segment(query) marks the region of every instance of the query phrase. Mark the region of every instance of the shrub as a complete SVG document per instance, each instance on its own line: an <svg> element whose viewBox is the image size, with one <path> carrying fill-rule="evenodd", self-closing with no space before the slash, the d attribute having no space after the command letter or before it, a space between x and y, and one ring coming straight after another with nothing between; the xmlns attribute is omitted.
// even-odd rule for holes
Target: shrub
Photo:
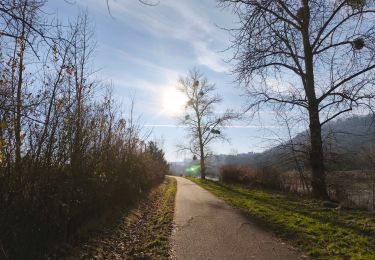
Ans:
<svg viewBox="0 0 375 260"><path fill-rule="evenodd" d="M163 152L152 142L147 144L141 137L141 127L135 124L132 105L129 118L123 118L112 96L111 87L105 87L96 80L91 60L95 45L87 14L80 15L75 22L60 26L47 16L43 6L47 1L1 0L0 16L0 32L10 30L20 36L0 39L0 259L43 259L53 245L74 240L89 220L93 221L105 212L110 211L115 207L128 207L135 202L151 187L161 182L168 169ZM26 19L19 19L13 14L21 14Z"/></svg>
<svg viewBox="0 0 375 260"><path fill-rule="evenodd" d="M225 165L220 168L220 180L225 183L232 184L239 184L248 185L254 183L256 173L254 168L247 166L229 165Z"/></svg>
<svg viewBox="0 0 375 260"><path fill-rule="evenodd" d="M103 213L118 207L127 207L143 196L147 190L163 181L164 177L168 170L167 164L162 157L158 158L147 149L142 151L132 152L128 150L120 151L112 159L108 159L107 151L102 151L101 156L97 157L87 155L84 159L87 165L81 168L83 172L71 172L69 168L61 169L57 167L46 169L41 167L29 172L25 169L23 182L27 185L25 190L18 193L6 193L5 190L0 190L0 198L2 198L0 209L0 256L5 255L12 259L39 259L44 257L52 247L62 242L69 242L79 239L80 230L90 221L100 218Z"/></svg>
<svg viewBox="0 0 375 260"><path fill-rule="evenodd" d="M265 188L271 189L278 190L282 189L282 180L281 171L274 167L268 166L262 166L257 169L256 180L259 186Z"/></svg>
<svg viewBox="0 0 375 260"><path fill-rule="evenodd" d="M256 168L249 166L229 165L225 165L220 168L220 180L225 183L231 184L235 184L250 185L256 187L272 189L279 190L282 188L281 176L281 172L277 169L273 167L267 166L260 167Z"/></svg>

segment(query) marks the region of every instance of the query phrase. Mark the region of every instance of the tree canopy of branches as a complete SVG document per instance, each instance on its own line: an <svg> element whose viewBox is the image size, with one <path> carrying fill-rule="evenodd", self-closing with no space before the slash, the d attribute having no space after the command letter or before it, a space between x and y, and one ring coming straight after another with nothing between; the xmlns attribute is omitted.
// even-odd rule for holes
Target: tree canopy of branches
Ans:
<svg viewBox="0 0 375 260"><path fill-rule="evenodd" d="M91 218L99 217L102 213L113 207L130 204L152 186L162 181L168 169L163 153L155 143L146 143L137 124L131 118L122 118L117 111L117 107L112 98L110 88L94 80L91 58L95 45L87 14L83 13L70 25L61 26L53 22L43 9L45 1L29 0L0 0L0 259L36 259L45 258L48 252L56 243L71 241L77 234L77 230Z"/></svg>
<svg viewBox="0 0 375 260"><path fill-rule="evenodd" d="M149 6L155 6L159 4L159 1L153 1L143 0L139 0L137 1L144 5ZM107 9L109 13L110 15L111 13L111 11L110 0L104 0L106 1Z"/></svg>
<svg viewBox="0 0 375 260"><path fill-rule="evenodd" d="M349 111L361 111L372 108L374 98L375 40L375 2L362 0L293 0L289 1L279 0L218 0L225 7L231 7L239 19L239 26L232 30L234 55L233 59L236 63L234 71L238 80L245 88L247 94L251 100L249 110L257 110L265 103L276 109L291 109L299 108L308 111L310 138L310 162L312 173L312 191L314 197L326 199L327 195L325 180L325 170L322 145L321 127L331 120Z"/></svg>
<svg viewBox="0 0 375 260"><path fill-rule="evenodd" d="M179 90L187 97L188 101L185 107L185 114L181 120L181 124L186 126L188 131L189 141L188 145L181 144L181 149L186 150L192 153L194 158L199 158L200 162L201 179L206 177L206 159L210 154L209 149L209 145L216 140L225 140L225 137L222 132L222 127L237 116L231 111L227 111L221 115L218 115L215 110L215 106L222 101L220 97L215 94L215 85L208 82L207 78L203 76L203 74L197 70L191 70L186 77L181 77L179 81Z"/></svg>

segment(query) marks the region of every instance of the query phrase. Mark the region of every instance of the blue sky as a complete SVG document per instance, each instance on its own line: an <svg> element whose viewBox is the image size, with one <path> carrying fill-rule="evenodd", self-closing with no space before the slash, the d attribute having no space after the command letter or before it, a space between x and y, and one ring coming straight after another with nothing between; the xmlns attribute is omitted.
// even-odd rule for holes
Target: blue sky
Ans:
<svg viewBox="0 0 375 260"><path fill-rule="evenodd" d="M185 75L191 68L197 68L203 72L211 82L215 83L218 91L224 102L216 109L219 113L227 108L240 111L246 105L246 99L241 96L242 91L234 82L234 78L230 73L231 65L225 62L231 55L230 51L223 52L230 44L230 35L219 27L232 28L236 20L230 11L219 8L214 0L160 0L157 6L144 6L136 0L110 0L111 16L108 12L105 0L80 0L74 1L52 0L47 5L48 11L64 20L73 19L81 11L87 9L95 34L97 45L93 66L99 70L98 77L105 82L112 82L114 97L121 105L121 111L126 116L129 111L130 101L133 97L135 101L135 112L146 134L152 130L150 138L162 143L167 159L171 161L182 160L191 156L176 153L177 149L176 145L185 139L184 128L175 127L178 121L175 115L166 109L165 99L167 94L176 88L178 77ZM275 143L271 140L277 138L275 132L282 136L283 131L275 121L272 111L263 111L258 118L239 122L233 122L232 127L224 130L231 142L211 145L212 150L218 154L240 152L259 152Z"/></svg>

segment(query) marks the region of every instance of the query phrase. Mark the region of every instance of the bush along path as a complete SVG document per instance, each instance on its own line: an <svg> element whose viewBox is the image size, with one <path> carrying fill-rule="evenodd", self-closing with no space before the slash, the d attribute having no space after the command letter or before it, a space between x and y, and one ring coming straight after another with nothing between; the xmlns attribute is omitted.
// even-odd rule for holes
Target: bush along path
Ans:
<svg viewBox="0 0 375 260"><path fill-rule="evenodd" d="M174 209L174 203L176 191L176 181L172 178L166 177L166 180L159 186L151 190L147 197L141 201L137 207L123 216L121 220L117 226L108 230L102 230L87 242L76 247L64 256L53 256L50 258L79 259L168 259L170 251L169 238L171 234L172 228Z"/></svg>
<svg viewBox="0 0 375 260"><path fill-rule="evenodd" d="M374 213L363 211L357 211L331 208L324 206L324 202L307 199L304 199L293 195L270 191L244 188L238 185L230 185L201 179L191 178L191 180L233 206L241 210L254 221L272 231L281 238L300 248L314 258L319 259L375 259L375 217Z"/></svg>

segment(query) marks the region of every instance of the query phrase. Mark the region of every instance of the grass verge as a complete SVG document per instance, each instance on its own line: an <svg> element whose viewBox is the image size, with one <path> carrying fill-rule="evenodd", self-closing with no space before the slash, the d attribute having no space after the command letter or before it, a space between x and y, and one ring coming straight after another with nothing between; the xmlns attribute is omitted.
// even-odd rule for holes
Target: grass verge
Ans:
<svg viewBox="0 0 375 260"><path fill-rule="evenodd" d="M177 187L175 178L166 177L164 183L151 190L146 198L141 201L137 207L130 211L123 212L122 216L119 221L115 225L99 231L86 242L68 250L70 252L58 257L68 259L168 259L170 251L169 239L172 229L175 196Z"/></svg>
<svg viewBox="0 0 375 260"><path fill-rule="evenodd" d="M227 185L222 183L194 178L189 179L211 192L231 205L241 210L252 219L263 226L272 231L278 236L304 251L311 256L318 259L375 259L375 215L371 212L347 210L339 210L325 207L322 202L298 197L290 194L245 188L237 185Z"/></svg>

